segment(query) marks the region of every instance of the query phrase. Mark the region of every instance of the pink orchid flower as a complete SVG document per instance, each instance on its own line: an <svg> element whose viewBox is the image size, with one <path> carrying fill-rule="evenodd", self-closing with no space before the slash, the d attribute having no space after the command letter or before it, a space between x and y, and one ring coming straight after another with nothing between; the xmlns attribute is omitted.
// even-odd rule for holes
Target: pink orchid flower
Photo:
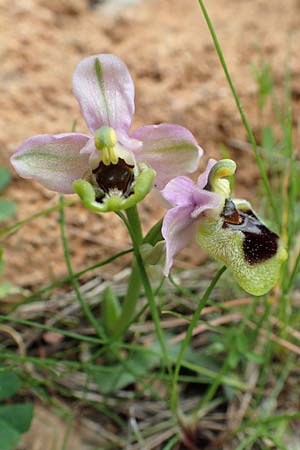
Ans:
<svg viewBox="0 0 300 450"><path fill-rule="evenodd" d="M231 176L235 173L236 165L233 160L222 160L217 162L211 158L204 173L199 176L197 183L184 176L177 177L169 182L162 191L163 196L171 205L163 220L162 233L166 243L166 259L164 272L167 276L173 263L173 257L193 239L214 258L227 266L241 287L252 295L263 295L271 289L278 279L282 263L287 259L287 253L280 238L266 226L253 210L249 202L242 199L230 199L230 183L224 177Z"/></svg>
<svg viewBox="0 0 300 450"><path fill-rule="evenodd" d="M195 238L199 216L207 210L215 208L220 204L221 200L220 195L205 189L210 171L216 161L210 158L205 172L200 175L196 184L189 178L182 175L171 180L161 192L163 196L172 206L166 213L163 220L162 233L166 243L166 260L164 272L167 277L173 264L173 257L188 245Z"/></svg>
<svg viewBox="0 0 300 450"><path fill-rule="evenodd" d="M140 127L131 133L130 129L134 110L134 85L126 65L115 55L101 54L88 57L81 61L74 72L73 81L73 90L89 129L90 135L75 132L51 135L47 134L32 137L23 142L10 159L19 176L35 179L48 189L66 194L72 194L75 190L81 197L86 206L99 212L127 208L143 198L151 188L155 176L154 186L162 189L169 180L180 174L195 171L203 152L190 132L183 127L171 124L164 124Z"/></svg>

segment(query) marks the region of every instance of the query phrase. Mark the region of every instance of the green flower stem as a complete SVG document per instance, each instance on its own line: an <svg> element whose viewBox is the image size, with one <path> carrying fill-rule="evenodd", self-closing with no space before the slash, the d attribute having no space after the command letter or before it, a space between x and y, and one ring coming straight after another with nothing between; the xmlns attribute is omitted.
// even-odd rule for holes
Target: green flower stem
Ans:
<svg viewBox="0 0 300 450"><path fill-rule="evenodd" d="M172 372L171 367L170 360L163 333L160 323L159 313L155 301L154 296L150 282L147 273L145 269L144 263L140 253L139 246L142 241L138 240L135 234L136 229L136 225L134 222L132 228L131 223L132 219L137 216L135 214L131 216L127 214L128 220L126 218L123 213L119 212L118 215L122 219L128 230L131 238L134 250L137 266L139 268L140 276L151 313L152 317L155 327L157 337L161 347L163 359L167 367L170 376Z"/></svg>
<svg viewBox="0 0 300 450"><path fill-rule="evenodd" d="M121 338L127 329L130 322L135 312L137 303L140 295L141 287L141 281L139 268L135 257L132 266L132 271L129 280L126 295L122 307L121 315L116 323L115 327L115 331L112 335L117 338ZM140 246L143 240L142 230L136 206L134 206L125 211L129 222L134 233L137 245Z"/></svg>
<svg viewBox="0 0 300 450"><path fill-rule="evenodd" d="M121 338L128 328L136 311L136 307L139 299L142 284L139 265L135 257L133 261L132 270L129 280L127 291L122 307L121 315L115 325L115 331L112 336L116 338ZM142 231L137 209L138 207L134 206L126 210L127 219L135 238L136 243L139 247L144 242L150 243L153 245L161 239L161 221L157 222L143 239ZM123 219L122 215L119 214L119 216Z"/></svg>
<svg viewBox="0 0 300 450"><path fill-rule="evenodd" d="M126 295L122 307L121 315L120 316L116 323L114 332L112 336L116 338L121 338L127 330L128 326L131 321L133 315L134 315L140 294L141 288L141 281L139 269L136 259L134 257L131 274L129 280Z"/></svg>
<svg viewBox="0 0 300 450"><path fill-rule="evenodd" d="M247 119L244 111L239 97L236 90L231 77L218 39L213 25L211 21L206 8L203 0L198 0L201 9L205 19L213 40L219 59L224 71L227 80L234 98L242 120L244 126L254 153L257 164L259 168L263 183L265 189L271 206L273 211L274 216L278 225L280 225L281 221L278 208L275 203L270 185L268 178L267 173L263 160L260 156L257 147L256 141Z"/></svg>
<svg viewBox="0 0 300 450"><path fill-rule="evenodd" d="M186 333L185 338L182 343L177 359L173 375L171 391L171 409L175 414L178 408L178 404L177 383L180 369L184 354L188 346L192 336L193 331L198 321L201 312L209 298L213 290L223 273L225 272L226 268L224 265L217 273L212 280L204 294L199 301L198 305L194 313Z"/></svg>
<svg viewBox="0 0 300 450"><path fill-rule="evenodd" d="M128 222L130 224L132 232L134 233L135 241L135 243L139 246L140 246L143 240L142 230L136 205L130 208L129 208L125 211L127 216Z"/></svg>

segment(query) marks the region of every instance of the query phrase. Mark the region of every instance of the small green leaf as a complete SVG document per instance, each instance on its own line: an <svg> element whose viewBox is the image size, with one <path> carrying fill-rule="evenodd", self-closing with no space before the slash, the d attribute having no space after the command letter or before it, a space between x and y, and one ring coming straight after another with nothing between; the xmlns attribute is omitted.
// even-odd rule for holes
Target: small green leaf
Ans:
<svg viewBox="0 0 300 450"><path fill-rule="evenodd" d="M3 400L12 396L20 389L21 385L21 383L19 379L15 373L10 371L2 371L4 372L0 372L0 400ZM2 450L2 448L0 445L0 449Z"/></svg>
<svg viewBox="0 0 300 450"><path fill-rule="evenodd" d="M16 404L6 405L0 406L0 421L3 421L20 433L25 433L29 429L33 416L33 405L28 403L22 404Z"/></svg>
<svg viewBox="0 0 300 450"><path fill-rule="evenodd" d="M0 167L0 193L4 191L4 190L10 182L11 181L11 177L10 173L8 169L4 167Z"/></svg>
<svg viewBox="0 0 300 450"><path fill-rule="evenodd" d="M0 222L5 220L14 215L16 211L16 205L13 201L5 199L0 199Z"/></svg>
<svg viewBox="0 0 300 450"><path fill-rule="evenodd" d="M21 435L16 430L0 419L0 449L3 450L14 450L16 446L20 439Z"/></svg>

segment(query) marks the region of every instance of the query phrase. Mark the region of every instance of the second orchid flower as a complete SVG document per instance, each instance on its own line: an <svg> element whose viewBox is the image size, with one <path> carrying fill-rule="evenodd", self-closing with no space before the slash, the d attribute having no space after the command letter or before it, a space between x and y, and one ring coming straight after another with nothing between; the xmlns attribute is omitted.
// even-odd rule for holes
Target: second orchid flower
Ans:
<svg viewBox="0 0 300 450"><path fill-rule="evenodd" d="M281 266L287 257L286 251L279 237L263 223L246 200L231 199L229 181L223 178L235 174L236 164L231 160L222 160L218 162L210 160L205 171L198 179L196 184L190 179L183 176L175 178L168 183L162 193L165 198L172 206L166 214L163 221L162 233L166 243L166 257L165 272L167 276L173 263L173 257L193 239L213 257L229 267L237 281L243 289L254 295L263 295L271 289L278 279Z"/></svg>

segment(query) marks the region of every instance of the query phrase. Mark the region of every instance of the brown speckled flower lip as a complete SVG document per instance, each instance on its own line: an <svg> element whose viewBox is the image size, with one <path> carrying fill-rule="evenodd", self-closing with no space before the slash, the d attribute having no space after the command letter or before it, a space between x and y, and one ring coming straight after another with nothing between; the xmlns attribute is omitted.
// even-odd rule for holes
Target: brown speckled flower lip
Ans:
<svg viewBox="0 0 300 450"><path fill-rule="evenodd" d="M245 260L251 265L257 264L271 258L276 254L278 247L279 236L267 228L259 219L252 210L241 211L236 208L233 201L227 198L222 215L224 218L223 228L229 228L240 231L244 234L243 249Z"/></svg>

